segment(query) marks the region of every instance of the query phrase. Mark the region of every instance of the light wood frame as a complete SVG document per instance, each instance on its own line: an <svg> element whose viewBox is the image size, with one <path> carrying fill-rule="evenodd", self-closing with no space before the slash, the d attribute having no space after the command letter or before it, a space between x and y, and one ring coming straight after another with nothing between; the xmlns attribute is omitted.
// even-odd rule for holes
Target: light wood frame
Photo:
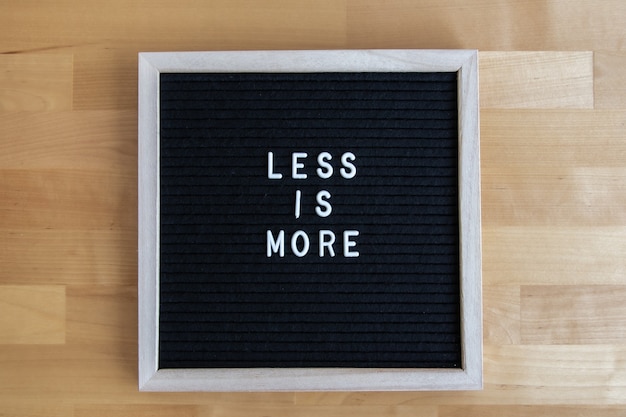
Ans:
<svg viewBox="0 0 626 417"><path fill-rule="evenodd" d="M139 377L139 389L145 391L345 391L456 390L482 389L482 320L479 120L477 52L472 50L336 50L329 51L184 52L139 53L139 109L138 116L139 152L138 211ZM396 72L458 72L459 162L459 211L462 365L460 369L299 368L199 369L158 369L159 339L159 188L159 73L166 72Z"/></svg>

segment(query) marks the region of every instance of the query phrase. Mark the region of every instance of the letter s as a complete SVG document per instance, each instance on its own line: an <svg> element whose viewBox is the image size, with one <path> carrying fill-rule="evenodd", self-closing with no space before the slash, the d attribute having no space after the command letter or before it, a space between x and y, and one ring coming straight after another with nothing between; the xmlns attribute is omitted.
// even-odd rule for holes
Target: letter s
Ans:
<svg viewBox="0 0 626 417"><path fill-rule="evenodd" d="M351 152L345 152L341 157L341 162L343 166L340 170L341 176L346 179L351 179L355 177L357 169L355 165L351 161L356 161L356 156Z"/></svg>

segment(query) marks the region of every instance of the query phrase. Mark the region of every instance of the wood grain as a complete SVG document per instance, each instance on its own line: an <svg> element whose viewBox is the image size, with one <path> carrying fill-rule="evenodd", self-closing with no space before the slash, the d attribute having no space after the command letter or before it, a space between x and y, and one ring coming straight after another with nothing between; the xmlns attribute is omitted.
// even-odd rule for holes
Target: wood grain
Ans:
<svg viewBox="0 0 626 417"><path fill-rule="evenodd" d="M38 2L9 0L2 4L0 16L0 288L21 287L21 295L0 300L0 312L12 309L10 302L22 302L24 315L4 314L0 320L0 415L23 416L159 415L226 416L347 415L504 416L621 416L626 414L626 352L624 348L623 289L626 284L626 231L624 203L626 100L625 88L626 2L619 0L440 1L312 0L254 2L246 0L138 0ZM137 182L136 159L137 52L173 50L395 48L480 48L482 100L481 123L482 144L485 388L482 392L211 393L154 394L137 392L136 325ZM28 336L34 344L18 344L3 320L21 331L43 330ZM46 289L54 289L57 304L34 303ZM40 315L41 308L54 310L52 315Z"/></svg>
<svg viewBox="0 0 626 417"><path fill-rule="evenodd" d="M65 287L60 285L56 286L52 285L0 285L0 332L2 336L0 344L63 344L65 340L66 319L65 308L66 304Z"/></svg>
<svg viewBox="0 0 626 417"><path fill-rule="evenodd" d="M5 111L47 111L70 110L72 106L72 62L73 56L69 54L29 54L25 55L0 55L0 114Z"/></svg>
<svg viewBox="0 0 626 417"><path fill-rule="evenodd" d="M75 408L74 413L74 417L123 417L127 416L142 417L164 417L168 416L195 417L202 415L199 411L197 406L191 405L162 405L157 408L148 404L135 404L131 405L82 405Z"/></svg>
<svg viewBox="0 0 626 417"><path fill-rule="evenodd" d="M173 415L187 417L209 417L234 415L255 415L256 409L250 405L225 407L218 405L207 405L203 406L191 405L164 405L155 410L153 406L144 404L137 405L113 405L79 406L75 411L75 417L121 416L152 417L169 416ZM310 406L276 406L265 409L266 415L281 416L316 417L322 415L330 417L357 416L372 417L384 415L391 415L399 417L405 417L418 415L422 417L437 417L437 408L433 406L415 407L393 406L381 406L369 407L355 406L336 408L338 407Z"/></svg>
<svg viewBox="0 0 626 417"><path fill-rule="evenodd" d="M593 56L591 52L482 52L480 56L481 90L481 108L593 108L594 103L593 74Z"/></svg>
<svg viewBox="0 0 626 417"><path fill-rule="evenodd" d="M597 284L610 285L622 284L626 273L626 260L622 255L626 249L626 242L623 238L626 228L611 226L585 227L565 227L533 226L522 226L483 227L483 256L483 280L485 285L574 285Z"/></svg>
<svg viewBox="0 0 626 417"><path fill-rule="evenodd" d="M0 220L0 227L5 228L68 229L102 229L120 227L136 228L136 179L134 175L126 175L112 172L106 174L89 170L8 170L0 170L0 209L4 213Z"/></svg>
<svg viewBox="0 0 626 417"><path fill-rule="evenodd" d="M439 407L439 417L525 417L529 416L544 417L619 417L623 415L622 411L610 407L596 406L524 406L511 406L503 410L503 407L495 406L472 406L468 407L458 406L443 406Z"/></svg>
<svg viewBox="0 0 626 417"><path fill-rule="evenodd" d="M626 340L626 285L612 286L521 286L521 343L526 344L624 344Z"/></svg>
<svg viewBox="0 0 626 417"><path fill-rule="evenodd" d="M517 168L529 173L539 168L549 169L586 168L594 167L603 168L612 167L621 168L626 157L626 145L623 139L623 130L626 123L626 115L623 110L576 110L546 109L510 110L489 109L481 111L481 154L484 177L497 176L509 168Z"/></svg>
<svg viewBox="0 0 626 417"><path fill-rule="evenodd" d="M0 169L65 169L123 173L135 176L137 156L136 124L137 114L136 109L131 111L69 111L47 112L0 112L0 142L4 151L0 155Z"/></svg>
<svg viewBox="0 0 626 417"><path fill-rule="evenodd" d="M497 345L520 344L520 287L513 285L489 285L483 289L483 298L484 343Z"/></svg>
<svg viewBox="0 0 626 417"><path fill-rule="evenodd" d="M622 51L596 51L594 54L594 86L595 108L602 109L622 109L626 108L626 75L623 71L615 70L618 68L624 68L626 65L626 53Z"/></svg>
<svg viewBox="0 0 626 417"><path fill-rule="evenodd" d="M109 228L95 229L60 229L52 227L22 228L11 229L5 228L0 229L0 262L2 269L0 276L0 283L19 283L23 285L37 285L41 283L57 285L91 285L95 284L106 285L134 285L137 273L136 260L136 227L125 228L113 221ZM68 293L71 293L74 287L69 287Z"/></svg>
<svg viewBox="0 0 626 417"><path fill-rule="evenodd" d="M616 50L623 48L623 40L626 33L623 19L626 14L626 4L619 0L608 0L599 8L596 3L588 1L569 2L560 0L543 1L533 0L523 2L492 0L468 3L461 0L450 0L443 3L436 0L428 0L417 2L410 0L388 0L382 8L377 0L348 0L348 41L353 48L388 48L392 46L404 48L468 48L491 51L544 51L548 50L577 51Z"/></svg>
<svg viewBox="0 0 626 417"><path fill-rule="evenodd" d="M518 225L527 224L532 226L549 225L562 227L567 226L573 227L577 225L594 226L626 225L626 214L623 210L626 199L626 169L598 167L577 168L572 166L544 168L537 165L532 171L527 168L510 166L502 169L498 173L484 172L482 180L484 193L485 225Z"/></svg>

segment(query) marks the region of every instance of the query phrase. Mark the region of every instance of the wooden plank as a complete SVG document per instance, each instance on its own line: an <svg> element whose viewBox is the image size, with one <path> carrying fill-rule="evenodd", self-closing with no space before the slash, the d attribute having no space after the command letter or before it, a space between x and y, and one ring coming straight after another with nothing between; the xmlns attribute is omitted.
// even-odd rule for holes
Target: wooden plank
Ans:
<svg viewBox="0 0 626 417"><path fill-rule="evenodd" d="M61 402L55 403L40 401L33 399L29 401L18 400L7 398L3 398L2 401L1 411L5 416L18 417L64 417L71 416L73 412L73 405Z"/></svg>
<svg viewBox="0 0 626 417"><path fill-rule="evenodd" d="M624 411L622 407L616 406L544 406L513 405L504 407L498 406L482 406L440 406L439 409L438 417L525 417L529 416L540 417L619 417L623 416Z"/></svg>
<svg viewBox="0 0 626 417"><path fill-rule="evenodd" d="M198 407L193 405L166 405L162 404L158 405L142 404L113 405L107 404L82 404L75 407L74 412L74 417L124 417L128 416L139 417L166 417L170 416L191 417L199 417L205 414L199 412Z"/></svg>
<svg viewBox="0 0 626 417"><path fill-rule="evenodd" d="M483 285L608 285L623 284L623 278L626 273L626 242L625 238L626 228L610 226L600 227L568 227L524 226L512 227L501 226L483 228Z"/></svg>
<svg viewBox="0 0 626 417"><path fill-rule="evenodd" d="M33 54L5 55L0 54L0 113L8 111L48 111L71 110L72 102L73 58L71 54Z"/></svg>
<svg viewBox="0 0 626 417"><path fill-rule="evenodd" d="M626 347L622 345L523 346L522 346L486 347L485 373L488 377L487 384L490 390L497 392L499 402L510 395L515 398L515 403L538 404L623 404L626 400L626 368L620 365L626 358ZM516 395L511 395L508 391L516 391Z"/></svg>
<svg viewBox="0 0 626 417"><path fill-rule="evenodd" d="M356 416L371 417L389 415L400 417L406 417L418 415L425 417L437 417L437 408L433 406L380 406L370 407L350 406L336 407L314 406L282 406L262 401L255 405L224 405L220 404L208 405L154 405L144 404L122 405L81 405L75 408L75 417L123 416L152 417L169 416L173 415L180 416L200 417L231 416L248 416L256 414L279 417L283 416L316 417L321 415L329 417Z"/></svg>
<svg viewBox="0 0 626 417"><path fill-rule="evenodd" d="M536 52L480 52L481 91L480 91L481 108L593 108L594 101L593 74L593 52Z"/></svg>
<svg viewBox="0 0 626 417"><path fill-rule="evenodd" d="M502 226L531 226L567 227L584 226L588 227L605 226L626 226L626 213L623 209L626 205L626 168L590 168L560 167L548 168L536 167L532 170L513 166L508 168L503 167L497 172L485 172L482 179L484 225L489 227Z"/></svg>
<svg viewBox="0 0 626 417"><path fill-rule="evenodd" d="M154 2L138 1L130 3L122 0L113 0L105 4L92 0L81 2L70 1L60 8L55 4L20 2L6 8L0 18L4 36L0 39L0 52L18 53L29 50L65 46L77 47L90 46L102 47L105 43L114 48L124 48L133 42L145 45L134 50L133 55L139 50L213 50L238 49L293 49L311 47L337 47L345 42L346 0L304 0L296 2L277 0L260 3L243 0L214 0L209 3L195 0L185 0L181 2L161 1Z"/></svg>
<svg viewBox="0 0 626 417"><path fill-rule="evenodd" d="M493 176L497 177L509 168L524 170L531 174L539 168L552 169L563 171L568 168L611 167L623 167L623 162L626 158L626 144L623 139L626 116L623 111L563 110L501 110L490 109L481 111L481 156L483 176L488 179Z"/></svg>
<svg viewBox="0 0 626 417"><path fill-rule="evenodd" d="M258 5L243 1L214 1L207 3L192 1L173 3L167 1L129 3L117 0L103 5L92 2L71 3L62 8L22 1L4 9L0 24L6 34L0 41L0 50L12 52L40 48L103 43L109 39L119 45L131 39L147 40L154 39L169 50L186 50L321 48L337 47L364 48L477 48L483 50L619 50L624 32L622 17L626 8L621 0L606 0L602 6L586 1L572 5L562 2L503 3L496 0L485 1L471 7L462 2L444 3L431 0L416 3L409 0L388 1L383 8L376 0L313 2L309 1L289 2L277 0ZM156 33L152 29L156 26L164 29ZM445 21L445 30L441 30L441 23ZM63 25L64 20L73 24ZM490 30L474 30L478 27Z"/></svg>
<svg viewBox="0 0 626 417"><path fill-rule="evenodd" d="M113 284L128 284L136 281L137 265L136 250L137 246L136 227L124 228L113 225L103 230L87 230L43 228L0 229L0 262L2 269L0 276L0 283L16 283L34 285L42 283L59 285L70 284L74 285Z"/></svg>
<svg viewBox="0 0 626 417"><path fill-rule="evenodd" d="M626 286L557 285L559 286L521 286L521 342L525 344L626 344Z"/></svg>
<svg viewBox="0 0 626 417"><path fill-rule="evenodd" d="M524 111L490 110L482 112L482 156L483 224L487 226L543 225L560 226L625 224L626 214L622 209L625 203L624 182L626 172L621 168L626 157L626 145L622 139L624 118L623 111Z"/></svg>
<svg viewBox="0 0 626 417"><path fill-rule="evenodd" d="M595 108L600 109L622 109L626 108L626 75L623 70L626 66L626 55L625 51L603 50L594 52L594 84Z"/></svg>
<svg viewBox="0 0 626 417"><path fill-rule="evenodd" d="M79 170L20 170L0 169L0 210L3 214L0 218L0 229L30 228L35 229L86 229L118 227L136 229L136 211L137 197L136 174L129 175Z"/></svg>
<svg viewBox="0 0 626 417"><path fill-rule="evenodd" d="M383 8L377 0L349 0L347 4L348 22L348 41L351 48L473 48L481 50L520 50L524 51L569 50L620 50L625 34L623 17L626 13L626 5L620 0L606 0L601 7L589 1L572 2L556 1L504 2L496 0L483 1L470 5L461 1L442 2L435 0L428 0L417 2L410 0L394 0L386 2Z"/></svg>
<svg viewBox="0 0 626 417"><path fill-rule="evenodd" d="M45 285L0 285L0 332L2 336L0 344L65 344L65 307L66 303L65 286Z"/></svg>
<svg viewBox="0 0 626 417"><path fill-rule="evenodd" d="M137 53L143 49L151 49L147 46L138 45L122 48L118 46L113 48L91 47L83 47L75 54L74 105L75 110L137 110Z"/></svg>
<svg viewBox="0 0 626 417"><path fill-rule="evenodd" d="M78 169L106 171L113 173L125 173L129 175L136 175L137 141L136 109L131 111L72 111L29 113L20 112L0 113L0 169Z"/></svg>
<svg viewBox="0 0 626 417"><path fill-rule="evenodd" d="M120 346L124 346L123 357L131 359L136 357L135 347L137 335L137 321L128 319L136 315L137 287L129 282L127 286L91 285L72 285L67 288L67 343L75 344L83 346L94 345L107 345L110 340L115 340Z"/></svg>
<svg viewBox="0 0 626 417"><path fill-rule="evenodd" d="M115 340L115 348L91 350L91 346L69 345L46 347L37 346L33 349L0 349L2 359L0 361L3 371L0 375L0 402L5 398L20 399L25 402L35 397L41 400L47 399L51 403L57 403L64 398L70 398L74 401L80 400L105 401L116 397L121 401L136 392L136 383L132 378L136 360L120 357L124 354L120 350L126 348Z"/></svg>
<svg viewBox="0 0 626 417"><path fill-rule="evenodd" d="M483 287L483 310L484 332L484 342L488 344L519 344L520 340L520 287L513 285L490 285Z"/></svg>

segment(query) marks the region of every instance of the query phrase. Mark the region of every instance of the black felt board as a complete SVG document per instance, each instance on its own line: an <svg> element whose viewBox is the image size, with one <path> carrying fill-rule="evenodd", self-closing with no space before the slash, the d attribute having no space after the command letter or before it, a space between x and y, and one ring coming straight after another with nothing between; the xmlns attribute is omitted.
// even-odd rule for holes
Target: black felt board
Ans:
<svg viewBox="0 0 626 417"><path fill-rule="evenodd" d="M165 73L160 74L160 267L159 368L284 367L360 367L461 368L459 276L457 73L233 73L229 74ZM330 230L336 234L335 257L318 255L318 230ZM297 229L307 233L311 246L307 256L296 257L291 250L290 238ZM267 230L275 236L285 230L285 256L267 256ZM321 180L316 173L318 153L325 151L332 154L333 177ZM321 190L328 190L333 211L327 218L315 214L316 194ZM342 153L353 152L356 177L347 180L340 175ZM359 257L343 257L342 231L357 230L360 235L351 237ZM291 153L307 152L299 173L307 173L307 179L291 179ZM268 152L273 152L273 172L283 174L282 180L268 179ZM301 216L295 217L296 191L301 190Z"/></svg>

